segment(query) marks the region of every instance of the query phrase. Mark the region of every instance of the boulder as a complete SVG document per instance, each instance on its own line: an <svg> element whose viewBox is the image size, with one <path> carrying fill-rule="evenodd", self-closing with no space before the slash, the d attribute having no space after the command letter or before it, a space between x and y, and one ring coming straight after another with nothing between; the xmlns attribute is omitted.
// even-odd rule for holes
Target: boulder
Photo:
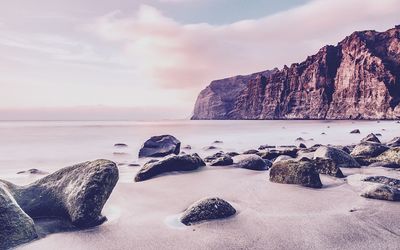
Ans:
<svg viewBox="0 0 400 250"><path fill-rule="evenodd" d="M363 181L370 182L378 183L387 185L392 186L396 186L394 187L400 188L400 181L399 179L391 178L384 176L371 176L364 178Z"/></svg>
<svg viewBox="0 0 400 250"><path fill-rule="evenodd" d="M400 147L400 137L396 137L394 138L390 141L385 144L388 145L390 147Z"/></svg>
<svg viewBox="0 0 400 250"><path fill-rule="evenodd" d="M393 201L400 201L400 189L394 186L379 184L377 185L373 185L364 190L360 195L366 198Z"/></svg>
<svg viewBox="0 0 400 250"><path fill-rule="evenodd" d="M298 147L304 149L308 147L303 143L300 143Z"/></svg>
<svg viewBox="0 0 400 250"><path fill-rule="evenodd" d="M317 158L331 159L337 167L352 168L359 168L360 164L350 155L342 150L334 148L333 147L321 146L314 153L314 159Z"/></svg>
<svg viewBox="0 0 400 250"><path fill-rule="evenodd" d="M253 154L248 154L250 155L242 155L234 157L234 162L236 167L259 171L268 169L268 162L264 161L261 157L258 156Z"/></svg>
<svg viewBox="0 0 400 250"><path fill-rule="evenodd" d="M367 166L370 167L379 167L395 169L400 168L400 164L395 163L391 162L375 162Z"/></svg>
<svg viewBox="0 0 400 250"><path fill-rule="evenodd" d="M322 184L319 175L314 166L313 163L306 161L282 161L273 164L270 170L270 181L278 183L289 184L296 184L308 187L317 188L321 188Z"/></svg>
<svg viewBox="0 0 400 250"><path fill-rule="evenodd" d="M388 150L387 150L378 156L373 159L374 162L382 162L391 163L400 164L400 147L395 147L397 148L392 148Z"/></svg>
<svg viewBox="0 0 400 250"><path fill-rule="evenodd" d="M390 148L382 144L373 142L363 142L355 146L350 155L354 157L365 157L369 158L378 156L379 155L389 149Z"/></svg>
<svg viewBox="0 0 400 250"><path fill-rule="evenodd" d="M298 148L288 148L286 149L272 149L268 151L258 153L258 155L264 159L273 160L276 158L281 155L286 155L294 158L297 157Z"/></svg>
<svg viewBox="0 0 400 250"><path fill-rule="evenodd" d="M218 152L212 155L208 156L204 158L204 161L208 163L213 161L217 159L218 158L222 157L226 155L228 155L221 151L219 152Z"/></svg>
<svg viewBox="0 0 400 250"><path fill-rule="evenodd" d="M355 129L351 131L350 132L350 133L355 134L360 134L360 130L359 129Z"/></svg>
<svg viewBox="0 0 400 250"><path fill-rule="evenodd" d="M233 160L231 156L227 155L223 155L225 156L222 156L212 161L210 165L213 166L226 166L231 165L233 164Z"/></svg>
<svg viewBox="0 0 400 250"><path fill-rule="evenodd" d="M262 150L267 149L276 148L276 146L268 145L260 145L258 148L258 150Z"/></svg>
<svg viewBox="0 0 400 250"><path fill-rule="evenodd" d="M21 244L31 241L38 237L34 224L33 220L24 212L16 202L16 201L10 194L10 192L6 186L5 183L0 181L0 249L9 249Z"/></svg>
<svg viewBox="0 0 400 250"><path fill-rule="evenodd" d="M259 151L254 149L250 149L250 150L245 151L241 154L258 154L259 152Z"/></svg>
<svg viewBox="0 0 400 250"><path fill-rule="evenodd" d="M366 136L366 137L361 140L361 142L372 142L381 143L380 141L375 134L371 133L370 134Z"/></svg>
<svg viewBox="0 0 400 250"><path fill-rule="evenodd" d="M235 152L227 152L226 154L232 157L240 155L239 153Z"/></svg>
<svg viewBox="0 0 400 250"><path fill-rule="evenodd" d="M176 155L168 156L160 160L146 162L143 167L139 170L135 177L135 181L138 182L147 180L164 173L178 171L192 171L204 166L206 166L204 162L197 153L190 155Z"/></svg>
<svg viewBox="0 0 400 250"><path fill-rule="evenodd" d="M139 152L139 158L146 157L163 157L172 154L178 155L180 151L181 142L173 136L169 135L163 135L159 136L154 136L147 140L143 145Z"/></svg>
<svg viewBox="0 0 400 250"><path fill-rule="evenodd" d="M82 163L59 170L29 185L23 186L17 186L7 182L3 182L7 187L17 203L26 214L33 218L52 217L57 217L69 220L72 224L78 228L86 228L96 226L104 222L107 219L101 215L102 208L110 195L119 178L118 168L114 162L107 160L96 160Z"/></svg>
<svg viewBox="0 0 400 250"><path fill-rule="evenodd" d="M343 178L345 177L339 167L337 167L335 163L330 159L327 159L319 158L318 157L311 161L314 165L315 168L318 173L323 174L324 174L339 178Z"/></svg>
<svg viewBox="0 0 400 250"><path fill-rule="evenodd" d="M280 162L281 161L290 160L294 160L294 158L287 155L281 155L277 157L274 161L274 163Z"/></svg>
<svg viewBox="0 0 400 250"><path fill-rule="evenodd" d="M198 201L193 204L188 208L184 212L180 219L182 223L188 226L199 222L220 219L226 218L231 216L235 214L236 212L235 208L225 200L216 197L214 198L205 198Z"/></svg>

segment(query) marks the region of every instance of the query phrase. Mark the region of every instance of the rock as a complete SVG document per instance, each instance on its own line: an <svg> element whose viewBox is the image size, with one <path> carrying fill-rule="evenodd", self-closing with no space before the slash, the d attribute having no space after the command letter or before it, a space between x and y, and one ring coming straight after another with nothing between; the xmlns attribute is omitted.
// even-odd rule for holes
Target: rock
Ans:
<svg viewBox="0 0 400 250"><path fill-rule="evenodd" d="M128 145L124 143L117 143L113 145L115 146L113 147L128 147Z"/></svg>
<svg viewBox="0 0 400 250"><path fill-rule="evenodd" d="M221 152L218 152L212 155L205 157L204 160L206 162L211 162L217 159L218 158L222 157L226 155L224 152L220 151Z"/></svg>
<svg viewBox="0 0 400 250"><path fill-rule="evenodd" d="M276 146L266 145L260 145L258 149L258 150L262 150L267 149L276 148Z"/></svg>
<svg viewBox="0 0 400 250"><path fill-rule="evenodd" d="M397 148L392 148L388 150L387 150L378 156L373 159L373 161L378 162L384 162L391 163L400 164L400 147L395 147Z"/></svg>
<svg viewBox="0 0 400 250"><path fill-rule="evenodd" d="M375 134L371 133L370 134L366 136L366 137L361 140L361 142L375 142L380 144L381 143L380 141Z"/></svg>
<svg viewBox="0 0 400 250"><path fill-rule="evenodd" d="M360 164L351 156L347 153L339 149L333 148L334 147L320 146L314 153L314 159L317 158L331 159L337 167L352 168L359 168Z"/></svg>
<svg viewBox="0 0 400 250"><path fill-rule="evenodd" d="M366 141L368 142L363 142L355 146L351 153L351 156L355 157L359 156L371 158L369 157L375 157L379 155L389 149L388 147L379 143L370 142Z"/></svg>
<svg viewBox="0 0 400 250"><path fill-rule="evenodd" d="M127 165L131 167L135 167L142 166L140 164L136 163L131 163Z"/></svg>
<svg viewBox="0 0 400 250"><path fill-rule="evenodd" d="M260 171L263 170L267 170L268 168L267 162L266 162L260 157L256 155L252 155L251 154L247 155L242 155L234 157L233 159L236 166L236 167L248 169L252 170L256 170Z"/></svg>
<svg viewBox="0 0 400 250"><path fill-rule="evenodd" d="M364 178L363 181L370 182L378 183L387 185L392 186L396 186L394 187L400 188L400 180L398 179L391 178L384 176L371 176Z"/></svg>
<svg viewBox="0 0 400 250"><path fill-rule="evenodd" d="M378 136L381 137L383 135L381 133L377 133L375 134L378 138Z"/></svg>
<svg viewBox="0 0 400 250"><path fill-rule="evenodd" d="M339 167L336 166L334 162L330 159L326 159L320 158L317 157L317 158L311 161L313 163L315 168L318 173L323 174L324 174L339 178L343 178L345 177Z"/></svg>
<svg viewBox="0 0 400 250"><path fill-rule="evenodd" d="M0 249L9 249L21 244L26 243L33 240L38 237L34 224L33 220L24 212L16 202L14 198L10 194L10 192L4 183L0 181Z"/></svg>
<svg viewBox="0 0 400 250"><path fill-rule="evenodd" d="M182 149L189 150L190 150L193 148L189 145L184 146Z"/></svg>
<svg viewBox="0 0 400 250"><path fill-rule="evenodd" d="M33 218L52 217L58 217L69 220L75 226L79 228L84 228L96 226L104 222L106 219L101 213L102 209L118 180L119 176L118 169L115 163L107 160L96 160L82 163L59 170L29 185L23 186L18 186L3 181L18 204L24 212Z"/></svg>
<svg viewBox="0 0 400 250"><path fill-rule="evenodd" d="M360 130L359 129L355 129L350 132L352 134L360 134Z"/></svg>
<svg viewBox="0 0 400 250"><path fill-rule="evenodd" d="M322 184L318 173L315 168L313 164L307 161L281 161L273 164L270 170L270 181L278 183L289 184L296 184L308 187L317 188L321 188Z"/></svg>
<svg viewBox="0 0 400 250"><path fill-rule="evenodd" d="M296 141L305 141L302 137L298 137L297 139L296 137Z"/></svg>
<svg viewBox="0 0 400 250"><path fill-rule="evenodd" d="M229 155L225 155L223 156L218 158L212 161L210 165L213 166L225 166L232 165L233 163L233 159Z"/></svg>
<svg viewBox="0 0 400 250"><path fill-rule="evenodd" d="M322 132L321 135L326 135L326 133L324 132Z"/></svg>
<svg viewBox="0 0 400 250"><path fill-rule="evenodd" d="M135 181L138 182L144 181L152 178L158 175L169 172L178 171L192 171L204 166L205 166L204 161L200 158L198 154L193 154L191 155L174 155L168 156L158 161L151 161L146 163L138 172L135 177Z"/></svg>
<svg viewBox="0 0 400 250"><path fill-rule="evenodd" d="M308 147L303 143L300 143L299 146L299 148L303 148L303 149Z"/></svg>
<svg viewBox="0 0 400 250"><path fill-rule="evenodd" d="M31 169L24 171L20 171L16 173L19 174L34 174L43 175L48 174L48 172L42 171L38 169L33 168L35 169Z"/></svg>
<svg viewBox="0 0 400 250"><path fill-rule="evenodd" d="M223 141L217 140L216 140L212 143L216 144L220 144L224 142Z"/></svg>
<svg viewBox="0 0 400 250"><path fill-rule="evenodd" d="M146 157L163 157L167 155L173 154L178 155L180 151L180 147L181 145L180 141L175 138L174 136L168 135L163 135L159 136L154 136L147 140L142 147L139 152L139 158Z"/></svg>
<svg viewBox="0 0 400 250"><path fill-rule="evenodd" d="M394 201L400 201L400 190L394 186L386 185L378 184L380 185L374 185L368 188L362 192L361 196L367 198L383 200Z"/></svg>
<svg viewBox="0 0 400 250"><path fill-rule="evenodd" d="M400 168L400 164L395 163L391 162L375 162L373 163L368 165L368 167L376 167L391 168L393 169Z"/></svg>
<svg viewBox="0 0 400 250"><path fill-rule="evenodd" d="M280 162L281 161L290 160L294 160L294 158L287 155L281 155L277 157L274 161L274 163Z"/></svg>
<svg viewBox="0 0 400 250"><path fill-rule="evenodd" d="M241 154L255 154L259 153L259 151L254 149L250 149L250 150L245 151Z"/></svg>
<svg viewBox="0 0 400 250"><path fill-rule="evenodd" d="M378 32L371 30L355 32L345 38L335 46L325 46L302 62L282 67L282 70L275 69L246 76L240 76L214 81L198 95L193 114L192 119L396 119L400 116L399 53L400 41L398 37L400 27L395 27L384 32Z"/></svg>
<svg viewBox="0 0 400 250"><path fill-rule="evenodd" d="M206 147L205 147L202 149L206 151L220 149L218 147L214 146L208 146Z"/></svg>
<svg viewBox="0 0 400 250"><path fill-rule="evenodd" d="M400 147L400 137L396 137L394 138L390 141L387 143L386 144L390 147Z"/></svg>
<svg viewBox="0 0 400 250"><path fill-rule="evenodd" d="M227 152L226 154L232 157L239 155L241 155L239 153L235 152Z"/></svg>
<svg viewBox="0 0 400 250"><path fill-rule="evenodd" d="M198 201L193 204L188 208L184 212L180 219L182 223L188 226L199 222L220 219L226 218L231 216L235 214L236 210L229 203L222 199L216 197L214 198L205 198Z"/></svg>
<svg viewBox="0 0 400 250"><path fill-rule="evenodd" d="M273 149L266 152L260 152L258 155L262 157L264 159L272 160L276 158L281 155L286 155L294 158L297 157L298 148L291 148L289 149Z"/></svg>

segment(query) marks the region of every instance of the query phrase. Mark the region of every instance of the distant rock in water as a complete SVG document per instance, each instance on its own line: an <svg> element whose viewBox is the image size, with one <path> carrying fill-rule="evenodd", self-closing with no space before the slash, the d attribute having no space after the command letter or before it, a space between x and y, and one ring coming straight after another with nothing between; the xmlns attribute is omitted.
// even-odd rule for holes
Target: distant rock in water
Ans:
<svg viewBox="0 0 400 250"><path fill-rule="evenodd" d="M173 136L169 135L163 135L159 136L154 136L147 140L142 147L139 152L139 158L144 157L163 157L172 154L179 155L180 151L181 142Z"/></svg>
<svg viewBox="0 0 400 250"><path fill-rule="evenodd" d="M34 174L43 175L48 174L48 172L42 171L38 169L33 168L35 169L31 169L24 171L20 171L16 173L19 174Z"/></svg>
<svg viewBox="0 0 400 250"><path fill-rule="evenodd" d="M183 214L180 220L184 224L188 226L199 222L226 218L231 216L235 214L236 212L235 208L225 200L216 197L214 198L208 198L202 199L198 201L193 204L188 208L186 210Z"/></svg>
<svg viewBox="0 0 400 250"><path fill-rule="evenodd" d="M214 81L199 94L194 109L192 119L196 120L203 119L399 119L400 112L400 42L398 38L400 33L400 25L383 32L378 32L370 30L355 32L344 39L335 46L328 45L322 48L315 54L306 58L303 62L293 64L289 67L285 65L281 70L275 69L244 76L238 76Z"/></svg>
<svg viewBox="0 0 400 250"><path fill-rule="evenodd" d="M355 129L349 132L352 134L360 134L360 130L359 129Z"/></svg>
<svg viewBox="0 0 400 250"><path fill-rule="evenodd" d="M138 182L144 181L152 178L158 175L165 173L177 171L192 171L204 166L206 165L203 160L196 153L191 155L174 155L168 156L160 160L152 160L146 163L138 172L135 177L135 181Z"/></svg>
<svg viewBox="0 0 400 250"><path fill-rule="evenodd" d="M113 147L128 147L128 145L124 143L117 143L113 145L115 146Z"/></svg>
<svg viewBox="0 0 400 250"><path fill-rule="evenodd" d="M247 154L249 155L240 155L233 158L236 167L247 169L259 171L266 170L268 170L270 163L271 162L263 160L260 156L252 154Z"/></svg>
<svg viewBox="0 0 400 250"><path fill-rule="evenodd" d="M372 142L381 143L380 141L375 134L371 133L370 134L366 136L366 137L361 140L361 142Z"/></svg>
<svg viewBox="0 0 400 250"><path fill-rule="evenodd" d="M227 155L224 155L214 160L209 164L212 166L226 166L231 165L233 164L233 160L231 156Z"/></svg>

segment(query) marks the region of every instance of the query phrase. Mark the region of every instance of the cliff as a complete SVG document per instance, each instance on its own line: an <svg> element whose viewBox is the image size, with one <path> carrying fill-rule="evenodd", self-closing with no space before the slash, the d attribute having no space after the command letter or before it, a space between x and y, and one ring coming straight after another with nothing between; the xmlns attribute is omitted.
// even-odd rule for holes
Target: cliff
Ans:
<svg viewBox="0 0 400 250"><path fill-rule="evenodd" d="M384 32L368 31L355 32L334 46L329 45L322 48L314 55L308 57L305 61L287 66L280 70L276 69L252 74L247 76L238 76L214 81L199 94L196 102L192 119L396 119L400 118L400 25Z"/></svg>

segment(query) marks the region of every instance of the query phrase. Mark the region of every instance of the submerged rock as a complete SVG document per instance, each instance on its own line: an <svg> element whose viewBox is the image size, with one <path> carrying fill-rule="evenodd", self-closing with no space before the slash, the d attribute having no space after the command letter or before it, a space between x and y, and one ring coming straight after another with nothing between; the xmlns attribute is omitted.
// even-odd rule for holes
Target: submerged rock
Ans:
<svg viewBox="0 0 400 250"><path fill-rule="evenodd" d="M381 143L380 141L375 134L371 133L370 134L366 136L366 137L361 140L361 142L372 142Z"/></svg>
<svg viewBox="0 0 400 250"><path fill-rule="evenodd" d="M220 144L224 142L220 140L216 140L212 143L216 144Z"/></svg>
<svg viewBox="0 0 400 250"><path fill-rule="evenodd" d="M233 160L231 156L227 155L224 155L212 161L210 165L213 166L226 166L231 165L233 164Z"/></svg>
<svg viewBox="0 0 400 250"><path fill-rule="evenodd" d="M38 169L32 168L34 169L30 169L25 171L20 171L16 173L18 174L33 174L44 175L49 173Z"/></svg>
<svg viewBox="0 0 400 250"><path fill-rule="evenodd" d="M160 160L152 161L147 162L138 172L135 177L135 181L138 182L147 180L164 173L176 171L192 171L204 166L206 166L204 162L197 153L190 155L178 155L168 156Z"/></svg>
<svg viewBox="0 0 400 250"><path fill-rule="evenodd" d="M245 151L241 154L258 154L259 152L259 151L254 149L250 149L250 150Z"/></svg>
<svg viewBox="0 0 400 250"><path fill-rule="evenodd" d="M236 167L248 169L252 170L256 170L260 171L263 170L267 170L268 168L269 167L267 162L257 155L251 154L247 155L243 155L235 157L234 156L234 160Z"/></svg>
<svg viewBox="0 0 400 250"><path fill-rule="evenodd" d="M355 134L359 134L360 132L360 130L359 129L355 129L351 131L350 132L350 133Z"/></svg>
<svg viewBox="0 0 400 250"><path fill-rule="evenodd" d="M385 185L379 184L381 185L374 185L368 188L362 192L361 196L367 198L383 200L394 201L400 201L400 189L390 185Z"/></svg>
<svg viewBox="0 0 400 250"><path fill-rule="evenodd" d="M190 150L193 148L189 145L184 146L182 149L189 150Z"/></svg>
<svg viewBox="0 0 400 250"><path fill-rule="evenodd" d="M305 161L282 161L273 164L270 170L270 175L269 179L273 182L287 184L296 184L308 187L317 188L321 188L322 184L319 175L314 166L311 162Z"/></svg>
<svg viewBox="0 0 400 250"><path fill-rule="evenodd" d="M210 150L214 150L219 149L218 147L214 146L207 146L202 149L206 151Z"/></svg>
<svg viewBox="0 0 400 250"><path fill-rule="evenodd" d="M29 185L23 186L17 186L7 182L3 182L7 187L14 198L23 211L33 218L50 217L57 217L69 220L75 226L79 228L85 228L95 226L102 223L107 219L101 213L102 209L118 180L119 176L118 169L115 163L107 160L96 160L82 163L59 170Z"/></svg>
<svg viewBox="0 0 400 250"><path fill-rule="evenodd" d="M331 147L324 146L320 146L314 153L314 158L320 158L331 159L337 167L352 168L359 168L360 164L350 155L342 150Z"/></svg>
<svg viewBox="0 0 400 250"><path fill-rule="evenodd" d="M212 155L205 157L204 160L206 162L211 162L217 159L218 158L222 157L226 155L228 155L223 152L224 151L219 151L221 152L218 152Z"/></svg>
<svg viewBox="0 0 400 250"><path fill-rule="evenodd" d="M282 155L286 155L294 158L297 157L298 148L288 148L286 149L273 149L266 152L260 152L258 155L264 159L273 160L279 156Z"/></svg>
<svg viewBox="0 0 400 250"><path fill-rule="evenodd" d="M10 192L6 186L5 183L0 181L0 249L9 249L21 244L31 241L38 237L34 224L33 220L24 212L16 202L16 201L10 194Z"/></svg>
<svg viewBox="0 0 400 250"><path fill-rule="evenodd" d="M180 220L184 224L188 226L198 222L226 218L231 216L235 214L236 210L229 203L222 199L216 197L214 198L205 198L198 201L193 204L188 208L186 210L183 214Z"/></svg>
<svg viewBox="0 0 400 250"><path fill-rule="evenodd" d="M240 155L239 153L235 152L227 152L226 154L232 157Z"/></svg>
<svg viewBox="0 0 400 250"><path fill-rule="evenodd" d="M128 147L128 145L124 143L117 143L113 145L115 146L113 147Z"/></svg>
<svg viewBox="0 0 400 250"><path fill-rule="evenodd" d="M154 136L147 140L142 147L139 152L139 158L146 157L163 157L172 154L178 155L180 151L181 142L173 136L169 135L163 135L159 136Z"/></svg>
<svg viewBox="0 0 400 250"><path fill-rule="evenodd" d="M258 148L258 150L270 149L275 148L276 148L276 146L268 145L260 145Z"/></svg>
<svg viewBox="0 0 400 250"><path fill-rule="evenodd" d="M371 176L364 178L363 181L370 182L378 183L387 185L392 186L396 186L394 187L400 188L400 181L399 179L391 178L384 176Z"/></svg>

